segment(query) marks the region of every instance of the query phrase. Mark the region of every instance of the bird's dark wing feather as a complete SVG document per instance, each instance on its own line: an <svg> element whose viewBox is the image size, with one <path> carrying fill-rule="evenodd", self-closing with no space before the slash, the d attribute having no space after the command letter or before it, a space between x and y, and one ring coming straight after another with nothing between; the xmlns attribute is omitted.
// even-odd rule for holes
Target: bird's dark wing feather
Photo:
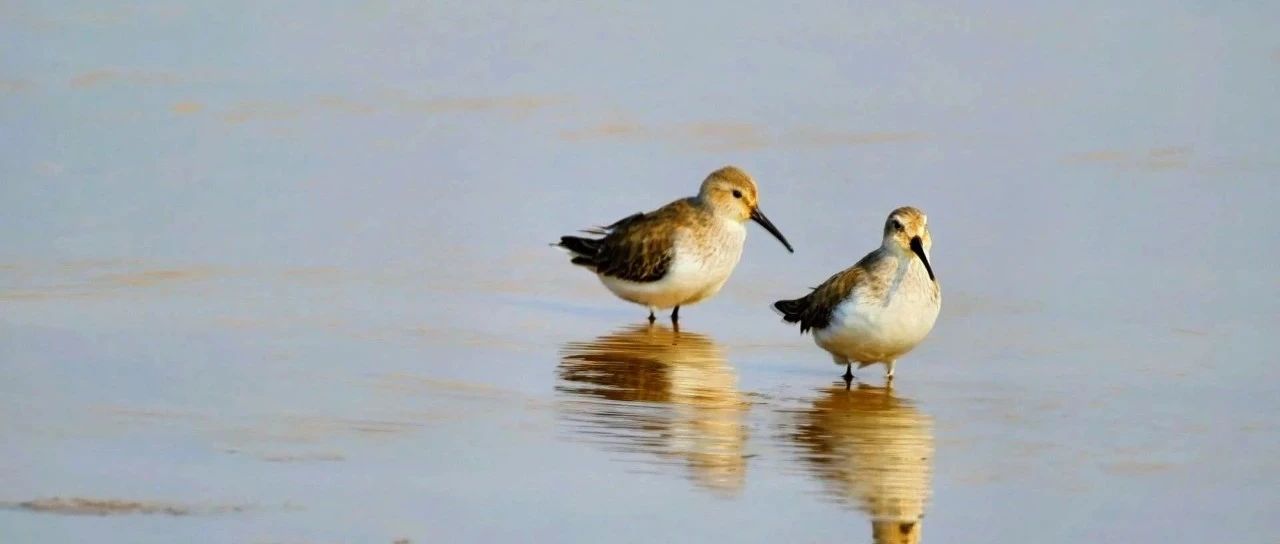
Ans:
<svg viewBox="0 0 1280 544"><path fill-rule="evenodd" d="M665 276L674 257L674 245L676 230L680 225L672 217L681 214L680 208L693 205L686 200L680 200L649 213L636 213L598 230L604 234L603 238L588 238L569 236L562 237L559 245L575 253L572 263L592 268L601 275L638 282L656 282Z"/></svg>
<svg viewBox="0 0 1280 544"><path fill-rule="evenodd" d="M863 265L876 259L877 252L871 252L852 267L833 275L805 296L797 299L776 301L772 306L783 315L784 322L799 323L802 333L815 328L821 329L830 325L836 307L849 298L855 289L868 281L867 268Z"/></svg>

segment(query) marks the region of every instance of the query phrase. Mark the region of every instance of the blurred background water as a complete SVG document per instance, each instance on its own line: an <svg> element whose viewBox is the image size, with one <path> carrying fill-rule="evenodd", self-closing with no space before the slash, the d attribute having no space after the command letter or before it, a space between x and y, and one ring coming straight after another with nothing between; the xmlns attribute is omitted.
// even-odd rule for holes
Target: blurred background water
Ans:
<svg viewBox="0 0 1280 544"><path fill-rule="evenodd" d="M775 5L763 2L607 4L377 1L292 3L0 2L0 474L0 534L5 542L300 542L494 540L612 540L1145 541L1266 540L1280 531L1280 440L1276 326L1280 124L1280 8L1270 3L983 3L961 8L912 3ZM682 332L642 327L645 310L619 302L547 244L561 235L692 194L707 171L732 162L759 180L762 206L798 249L791 256L754 226L742 263L720 296L682 312ZM945 304L933 336L900 364L894 390L883 390L874 368L847 392L827 356L768 310L769 301L797 295L874 248L886 213L907 203L928 211ZM113 516L72 515L51 497L143 502L156 508L90 503Z"/></svg>

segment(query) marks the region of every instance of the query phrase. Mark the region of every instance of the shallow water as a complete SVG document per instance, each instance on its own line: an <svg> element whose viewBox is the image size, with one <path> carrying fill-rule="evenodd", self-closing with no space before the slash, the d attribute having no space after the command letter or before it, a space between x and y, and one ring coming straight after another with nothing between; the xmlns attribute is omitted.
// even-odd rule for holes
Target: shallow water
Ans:
<svg viewBox="0 0 1280 544"><path fill-rule="evenodd" d="M1101 542L1270 541L1280 530L1280 439L1276 326L1280 295L1276 274L1280 63L1273 6L984 6L965 11L915 5L790 7L666 3L588 8L560 3L266 7L244 3L209 8L60 2L0 4L0 434L0 540L7 542L342 542L542 540ZM793 256L753 225L742 263L718 297L683 310L679 334L612 296L547 242L693 192L705 173L728 162L743 166L760 181L762 207L798 249ZM871 367L847 390L827 356L768 310L769 301L800 294L873 248L887 211L906 203L928 211L944 308L929 341L899 363L892 391Z"/></svg>

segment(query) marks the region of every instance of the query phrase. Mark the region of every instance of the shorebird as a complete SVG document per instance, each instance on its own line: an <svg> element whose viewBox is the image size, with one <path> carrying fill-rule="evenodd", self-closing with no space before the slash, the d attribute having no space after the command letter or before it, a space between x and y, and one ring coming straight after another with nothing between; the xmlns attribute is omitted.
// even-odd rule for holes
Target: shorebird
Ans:
<svg viewBox="0 0 1280 544"><path fill-rule="evenodd" d="M573 253L572 263L593 270L605 286L619 298L648 307L650 324L655 320L654 310L672 308L671 320L678 323L680 307L708 299L720 290L740 259L746 235L745 222L752 219L773 235L792 253L792 246L759 208L757 187L750 175L735 166L727 166L710 173L702 183L697 196L677 200L654 211L634 214L607 226L585 231L601 238L563 236L557 245Z"/></svg>
<svg viewBox="0 0 1280 544"><path fill-rule="evenodd" d="M776 301L773 305L789 323L799 323L802 333L812 330L815 343L830 353L835 363L846 366L845 381L852 381L852 364L857 363L860 368L878 363L886 365L886 380L892 381L896 360L910 351L922 341L932 329L940 309L941 293L928 257L932 245L925 212L912 207L902 207L893 211L885 222L881 247L869 253L853 266L832 276L800 299Z"/></svg>

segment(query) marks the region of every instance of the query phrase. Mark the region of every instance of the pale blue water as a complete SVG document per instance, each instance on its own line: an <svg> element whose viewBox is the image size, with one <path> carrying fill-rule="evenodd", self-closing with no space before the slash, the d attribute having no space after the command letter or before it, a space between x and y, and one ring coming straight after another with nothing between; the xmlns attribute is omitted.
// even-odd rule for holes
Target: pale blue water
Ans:
<svg viewBox="0 0 1280 544"><path fill-rule="evenodd" d="M923 542L1270 542L1280 530L1277 342L1280 140L1278 8L1265 3L1036 6L994 3L970 7L654 3L587 7L562 3L183 5L7 2L0 12L0 382L0 503L59 496L186 505L193 515L76 516L0 509L2 542L340 542L544 540L871 540L870 496L921 502ZM793 256L754 226L741 266L718 298L684 309L680 341L628 335L645 311L619 302L547 244L558 236L691 194L706 172L733 162L759 179L763 208L797 248ZM766 308L773 299L795 296L873 249L885 214L906 203L928 211L945 305L934 335L900 365L893 393L831 390L840 369ZM888 462L877 451L932 452L924 462ZM879 368L859 376L878 387Z"/></svg>

